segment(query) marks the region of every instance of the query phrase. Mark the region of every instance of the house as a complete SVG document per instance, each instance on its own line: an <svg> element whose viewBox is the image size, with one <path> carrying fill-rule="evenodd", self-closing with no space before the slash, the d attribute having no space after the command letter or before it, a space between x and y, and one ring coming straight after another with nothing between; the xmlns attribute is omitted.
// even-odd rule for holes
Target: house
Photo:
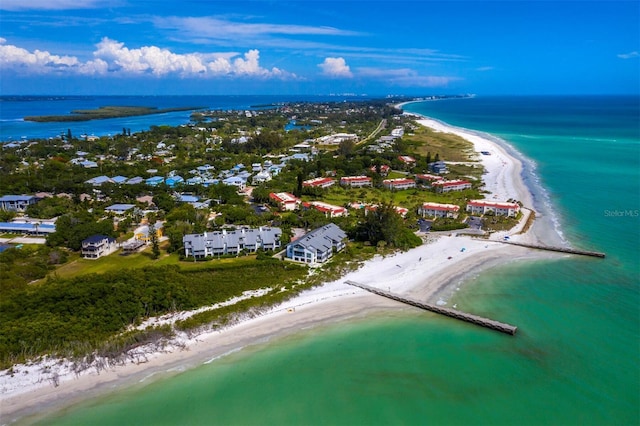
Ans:
<svg viewBox="0 0 640 426"><path fill-rule="evenodd" d="M334 251L339 252L345 247L346 234L343 230L333 223L329 223L308 233L302 237L288 244L286 248L286 257L294 261L310 264L323 263L332 257Z"/></svg>
<svg viewBox="0 0 640 426"><path fill-rule="evenodd" d="M383 180L383 186L388 189L393 190L403 190L416 187L416 183L414 180L405 178L397 178L395 179L389 179Z"/></svg>
<svg viewBox="0 0 640 426"><path fill-rule="evenodd" d="M171 176L166 179L165 182L167 186L172 187L183 183L184 182L184 178L180 176L176 175L175 176Z"/></svg>
<svg viewBox="0 0 640 426"><path fill-rule="evenodd" d="M269 194L269 198L278 205L278 208L282 211L292 211L298 209L301 203L300 199L296 197L292 194L284 192L278 193L273 193L273 192Z"/></svg>
<svg viewBox="0 0 640 426"><path fill-rule="evenodd" d="M119 175L112 178L111 179L114 183L119 184L125 183L128 179L127 177L121 176Z"/></svg>
<svg viewBox="0 0 640 426"><path fill-rule="evenodd" d="M97 162L86 160L79 163L81 165L85 168L97 168L98 166Z"/></svg>
<svg viewBox="0 0 640 426"><path fill-rule="evenodd" d="M402 127L396 127L398 128L394 128L391 132L391 136L395 138L401 138L404 134L404 128Z"/></svg>
<svg viewBox="0 0 640 426"><path fill-rule="evenodd" d="M103 175L102 176L98 176L85 181L86 184L89 184L95 186L100 186L105 183L113 183L113 180L107 176Z"/></svg>
<svg viewBox="0 0 640 426"><path fill-rule="evenodd" d="M467 203L466 211L475 214L486 214L490 212L498 216L504 216L515 217L520 210L520 206L518 203L504 202L498 202L486 200L472 200Z"/></svg>
<svg viewBox="0 0 640 426"><path fill-rule="evenodd" d="M109 213L113 213L119 215L123 215L132 210L135 208L135 204L115 204L105 208L105 212Z"/></svg>
<svg viewBox="0 0 640 426"><path fill-rule="evenodd" d="M449 173L446 165L443 161L437 161L428 164L428 169L433 173L441 174L445 173Z"/></svg>
<svg viewBox="0 0 640 426"><path fill-rule="evenodd" d="M246 185L246 181L245 179L238 176L232 176L222 180L223 184L231 186L235 186L239 189L237 190L241 190L245 189Z"/></svg>
<svg viewBox="0 0 640 426"><path fill-rule="evenodd" d="M319 211L327 216L331 218L336 217L347 216L348 212L346 208L337 206L322 202L318 201L313 201L311 202L303 202L302 204L306 209L313 208Z"/></svg>
<svg viewBox="0 0 640 426"><path fill-rule="evenodd" d="M211 232L206 232L202 234L188 234L183 237L183 241L186 257L203 258L210 256L236 254L243 250L250 252L254 252L261 248L265 250L274 250L280 247L280 240L282 233L281 228L269 227L254 228L256 229L245 228L228 231L226 230Z"/></svg>
<svg viewBox="0 0 640 426"><path fill-rule="evenodd" d="M384 164L379 166L380 173L378 173L382 176L387 176L392 167L385 165ZM369 169L373 172L377 173L378 169L378 166L374 165Z"/></svg>
<svg viewBox="0 0 640 426"><path fill-rule="evenodd" d="M39 198L31 195L5 195L0 198L0 210L9 211L21 212L25 212L27 207L34 204L39 201Z"/></svg>
<svg viewBox="0 0 640 426"><path fill-rule="evenodd" d="M472 186L470 182L463 180L453 180L449 181L445 180L434 181L431 185L433 189L434 188L436 192L441 193L456 191L461 191L466 189L470 189Z"/></svg>
<svg viewBox="0 0 640 426"><path fill-rule="evenodd" d="M138 176L126 180L128 181L124 182L127 184L133 185L136 184L140 184L144 182L144 180L142 177Z"/></svg>
<svg viewBox="0 0 640 426"><path fill-rule="evenodd" d="M410 156L398 156L398 159L408 168L414 167L416 163L416 159Z"/></svg>
<svg viewBox="0 0 640 426"><path fill-rule="evenodd" d="M145 196L140 196L136 198L136 200L138 203L150 205L154 204L153 201L153 196L149 195L143 195Z"/></svg>
<svg viewBox="0 0 640 426"><path fill-rule="evenodd" d="M110 254L117 250L116 240L114 238L103 235L94 235L82 241L81 256L86 259L96 259Z"/></svg>
<svg viewBox="0 0 640 426"><path fill-rule="evenodd" d="M460 206L451 204L447 204L431 202L425 202L419 207L417 212L419 216L426 217L442 217L457 218Z"/></svg>
<svg viewBox="0 0 640 426"><path fill-rule="evenodd" d="M199 176L195 176L195 177L188 178L186 181L186 185L188 185L190 186L202 184L204 181L204 179L203 178Z"/></svg>
<svg viewBox="0 0 640 426"><path fill-rule="evenodd" d="M176 201L182 203L190 203L190 204L198 202L201 199L197 196L196 196L188 194L180 194L176 197Z"/></svg>
<svg viewBox="0 0 640 426"><path fill-rule="evenodd" d="M340 178L340 185L345 186L352 187L366 187L364 186L372 187L372 178L365 176L349 176Z"/></svg>
<svg viewBox="0 0 640 426"><path fill-rule="evenodd" d="M336 180L331 178L321 177L317 178L316 178L308 180L302 182L302 187L324 188L322 189L327 188L335 184Z"/></svg>
<svg viewBox="0 0 640 426"><path fill-rule="evenodd" d="M134 239L143 242L147 244L150 243L151 239L150 229L150 225L143 225L139 227L134 231ZM161 238L163 235L164 229L163 227L164 223L158 220L153 226L157 239Z"/></svg>
<svg viewBox="0 0 640 426"><path fill-rule="evenodd" d="M145 183L150 186L156 186L161 184L164 182L164 178L161 176L156 176L146 179Z"/></svg>
<svg viewBox="0 0 640 426"><path fill-rule="evenodd" d="M262 171L253 176L252 181L253 185L258 185L265 182L270 181L272 178L271 174L267 171Z"/></svg>

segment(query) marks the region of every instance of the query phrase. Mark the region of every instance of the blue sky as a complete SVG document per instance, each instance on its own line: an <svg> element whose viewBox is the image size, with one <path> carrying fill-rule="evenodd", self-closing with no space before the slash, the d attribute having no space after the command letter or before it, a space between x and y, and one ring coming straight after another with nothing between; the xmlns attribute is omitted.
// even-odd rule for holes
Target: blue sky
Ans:
<svg viewBox="0 0 640 426"><path fill-rule="evenodd" d="M374 95L399 94L561 94L640 93L640 1L632 1L422 1L342 0L309 1L185 0L177 1L119 0L4 0L0 1L0 90L2 94L311 94L350 93Z"/></svg>

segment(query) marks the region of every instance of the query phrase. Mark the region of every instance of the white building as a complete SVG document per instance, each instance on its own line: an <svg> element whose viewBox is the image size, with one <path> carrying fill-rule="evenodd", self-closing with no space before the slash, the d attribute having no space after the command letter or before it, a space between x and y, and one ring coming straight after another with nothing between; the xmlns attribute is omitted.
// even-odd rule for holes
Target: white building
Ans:
<svg viewBox="0 0 640 426"><path fill-rule="evenodd" d="M292 211L298 209L300 205L301 200L290 193L283 192L279 193L270 193L269 198L276 203L281 211Z"/></svg>
<svg viewBox="0 0 640 426"><path fill-rule="evenodd" d="M353 187L372 187L372 178L365 176L348 176L340 178L340 185L344 186Z"/></svg>
<svg viewBox="0 0 640 426"><path fill-rule="evenodd" d="M383 185L386 189L397 190L404 190L416 187L416 183L414 180L405 178L397 178L395 179L389 179L383 180Z"/></svg>
<svg viewBox="0 0 640 426"><path fill-rule="evenodd" d="M458 215L460 207L458 205L437 203L433 202L427 202L422 204L422 206L418 208L418 214L423 217L445 217L456 218Z"/></svg>
<svg viewBox="0 0 640 426"><path fill-rule="evenodd" d="M254 252L259 249L270 250L274 250L280 247L280 239L282 232L280 228L270 227L262 227L253 229L247 228L238 229L229 231L225 230L212 232L206 232L202 234L188 234L183 237L183 241L186 257L195 258L201 258L231 254L236 255L241 251Z"/></svg>
<svg viewBox="0 0 640 426"><path fill-rule="evenodd" d="M520 206L518 203L502 202L498 202L486 200L472 200L467 203L466 211L475 214L486 214L490 212L498 216L504 216L515 217L520 210Z"/></svg>
<svg viewBox="0 0 640 426"><path fill-rule="evenodd" d="M94 235L82 241L81 256L86 259L96 259L110 254L117 250L116 240L114 238L103 235Z"/></svg>
<svg viewBox="0 0 640 426"><path fill-rule="evenodd" d="M287 245L286 250L286 257L294 261L310 264L321 263L325 262L332 257L334 251L339 252L345 247L345 240L347 236L343 230L333 223L331 223L314 230Z"/></svg>
<svg viewBox="0 0 640 426"><path fill-rule="evenodd" d="M462 180L453 180L449 181L443 180L432 182L431 186L439 193L443 193L455 191L461 191L466 189L470 189L472 186L470 182Z"/></svg>
<svg viewBox="0 0 640 426"><path fill-rule="evenodd" d="M321 177L317 178L308 180L302 182L302 186L304 187L327 188L334 185L336 182L336 180L330 178Z"/></svg>
<svg viewBox="0 0 640 426"><path fill-rule="evenodd" d="M329 218L338 217L347 216L348 212L346 208L318 201L303 202L302 205L306 208L313 208L319 211Z"/></svg>

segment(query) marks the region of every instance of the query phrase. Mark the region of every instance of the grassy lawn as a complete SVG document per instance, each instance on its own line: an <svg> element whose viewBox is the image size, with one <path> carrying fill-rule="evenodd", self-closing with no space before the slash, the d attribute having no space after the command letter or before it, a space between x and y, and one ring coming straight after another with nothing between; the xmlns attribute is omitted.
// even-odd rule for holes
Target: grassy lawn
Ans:
<svg viewBox="0 0 640 426"><path fill-rule="evenodd" d="M416 208L424 202L434 202L459 205L464 208L468 200L473 199L484 198L479 191L473 189L469 190L438 194L427 189L420 188L398 191L390 191L385 189L375 188L370 188L348 189L340 187L332 187L321 198L323 202L339 206L344 206L352 202L361 202L373 204L379 204L391 202L395 205L411 209ZM314 197L304 196L305 201L317 200L320 197Z"/></svg>
<svg viewBox="0 0 640 426"><path fill-rule="evenodd" d="M179 254L175 253L170 254L164 253L156 260L152 259L151 248L148 248L141 252L125 256L120 254L120 250L110 255L94 260L84 259L77 253L72 254L69 261L60 267L50 273L50 275L55 275L61 278L72 278L81 275L96 273L102 273L126 269L136 269L151 266L178 265L184 270L206 270L216 266L228 264L240 265L241 264L250 264L255 262L255 255L251 255L237 258L226 258L209 261L190 262L188 261L180 261Z"/></svg>
<svg viewBox="0 0 640 426"><path fill-rule="evenodd" d="M410 152L424 156L430 152L433 159L438 152L440 159L446 161L470 161L475 155L473 148L473 144L454 134L435 132L427 128L419 127L413 135L404 135L403 140L409 148Z"/></svg>

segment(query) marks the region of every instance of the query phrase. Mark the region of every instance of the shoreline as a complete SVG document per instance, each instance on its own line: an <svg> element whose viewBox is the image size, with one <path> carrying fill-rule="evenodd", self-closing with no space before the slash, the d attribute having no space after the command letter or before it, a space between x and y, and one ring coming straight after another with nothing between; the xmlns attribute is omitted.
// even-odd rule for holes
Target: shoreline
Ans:
<svg viewBox="0 0 640 426"><path fill-rule="evenodd" d="M461 236L452 231L414 249L383 258L378 256L338 280L307 291L260 316L245 320L222 330L204 333L194 337L182 334L169 346L162 351L150 351L142 355L143 362L135 363L127 360L126 365L111 367L98 372L93 368L76 375L63 365L52 362L60 386L55 387L53 373L41 371L46 363L41 362L31 366L16 366L13 378L6 371L0 372L0 424L7 424L25 416L33 415L43 410L50 412L112 392L116 389L133 385L152 376L165 377L169 372L193 368L231 353L298 333L309 328L313 329L354 318L359 318L405 307L396 302L384 299L343 283L350 280L439 304L449 297L461 281L488 268L518 259L530 259L549 258L549 254L534 253L524 248L496 243L505 233L496 233L489 239L479 239ZM511 155L496 142L419 115L419 124L441 131L459 134L474 144L474 148L486 170L483 179L486 189L492 192L487 198L502 197L519 199L528 208L535 211L532 193L522 179L523 162ZM516 242L539 242L543 235L534 232L535 226L525 233L512 236ZM493 155L485 156L478 153L484 150L490 151Z"/></svg>

